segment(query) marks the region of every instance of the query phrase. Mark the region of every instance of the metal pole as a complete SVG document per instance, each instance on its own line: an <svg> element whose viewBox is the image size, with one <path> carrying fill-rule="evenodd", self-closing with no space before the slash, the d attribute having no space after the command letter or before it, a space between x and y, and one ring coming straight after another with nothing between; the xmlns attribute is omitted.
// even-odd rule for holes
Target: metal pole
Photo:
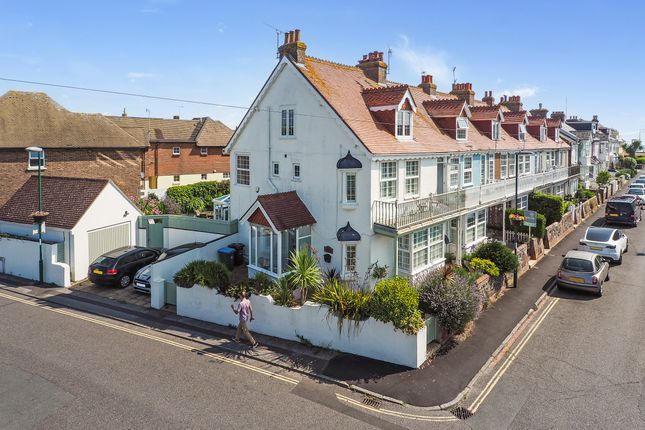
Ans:
<svg viewBox="0 0 645 430"><path fill-rule="evenodd" d="M38 223L39 245L39 282L43 284L44 272L43 256L42 239L42 218L40 218ZM38 154L38 210L41 215L42 213L42 181L41 176L42 154L41 150Z"/></svg>
<svg viewBox="0 0 645 430"><path fill-rule="evenodd" d="M518 197L519 181L518 168L517 168L519 160L519 154L517 151L515 154L515 209L517 213L519 205L519 195ZM514 223L514 252L517 257L518 239L518 223L516 220ZM514 278L514 288L517 288L518 284L518 272L517 267L514 271L513 280Z"/></svg>

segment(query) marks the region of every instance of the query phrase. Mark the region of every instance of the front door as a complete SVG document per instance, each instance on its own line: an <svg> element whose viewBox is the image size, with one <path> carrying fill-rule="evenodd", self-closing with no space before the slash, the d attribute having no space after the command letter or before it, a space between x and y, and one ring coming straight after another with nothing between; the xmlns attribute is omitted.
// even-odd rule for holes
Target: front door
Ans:
<svg viewBox="0 0 645 430"><path fill-rule="evenodd" d="M174 283L170 282L165 282L165 303L168 304L172 305L176 305L176 300L177 294L176 290L177 286Z"/></svg>
<svg viewBox="0 0 645 430"><path fill-rule="evenodd" d="M146 243L149 248L164 248L163 232L164 226L163 219L148 219L149 224L147 226L147 238Z"/></svg>

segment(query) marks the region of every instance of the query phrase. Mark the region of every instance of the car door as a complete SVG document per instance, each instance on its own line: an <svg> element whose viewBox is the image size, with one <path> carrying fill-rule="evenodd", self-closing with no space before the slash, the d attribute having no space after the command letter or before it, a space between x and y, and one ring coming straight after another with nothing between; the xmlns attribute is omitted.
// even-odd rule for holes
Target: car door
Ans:
<svg viewBox="0 0 645 430"><path fill-rule="evenodd" d="M600 256L596 256L594 259L594 264L595 268L594 271L599 274L597 274L600 283L602 283L605 279L608 271L609 265L609 263L603 260Z"/></svg>
<svg viewBox="0 0 645 430"><path fill-rule="evenodd" d="M624 241L622 240L621 233L619 230L615 230L609 242L611 244L616 246L616 249L621 250L619 251L624 252L625 247L624 245Z"/></svg>
<svg viewBox="0 0 645 430"><path fill-rule="evenodd" d="M136 264L135 262L136 267L135 271L136 271L145 266L153 262L157 255L154 251L150 250L145 250L138 252L137 257Z"/></svg>

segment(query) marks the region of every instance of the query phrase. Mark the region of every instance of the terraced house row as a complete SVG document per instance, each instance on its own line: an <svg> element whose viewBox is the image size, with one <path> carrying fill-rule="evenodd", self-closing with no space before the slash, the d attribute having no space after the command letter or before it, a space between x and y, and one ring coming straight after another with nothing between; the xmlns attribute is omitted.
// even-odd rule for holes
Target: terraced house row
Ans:
<svg viewBox="0 0 645 430"><path fill-rule="evenodd" d="M240 238L247 242L249 253L249 271L278 276L286 269L289 252L308 244L314 248L324 267L338 269L344 277L361 276L374 264L388 266L389 274L414 276L443 264L449 252L458 258L492 236L504 240L503 214L506 207L526 208L530 191L541 190L558 195L574 194L581 179L577 129L568 125L563 112L549 112L541 106L527 113L519 96L502 97L498 103L490 90L479 101L471 83L454 83L449 94L439 91L430 74L424 74L416 84L393 83L387 80L387 66L380 51L361 56L354 67L308 56L298 29L287 34L279 50L281 58L224 151L231 155L231 217L239 219ZM519 198L515 203L516 175Z"/></svg>

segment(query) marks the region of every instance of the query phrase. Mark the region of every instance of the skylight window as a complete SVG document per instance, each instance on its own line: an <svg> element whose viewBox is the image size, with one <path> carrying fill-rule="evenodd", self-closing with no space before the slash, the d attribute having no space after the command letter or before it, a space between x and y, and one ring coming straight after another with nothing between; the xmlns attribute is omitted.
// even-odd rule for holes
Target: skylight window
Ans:
<svg viewBox="0 0 645 430"><path fill-rule="evenodd" d="M465 140L467 139L467 135L468 123L466 119L467 118L460 117L458 118L457 119L457 131L456 136L457 140Z"/></svg>

